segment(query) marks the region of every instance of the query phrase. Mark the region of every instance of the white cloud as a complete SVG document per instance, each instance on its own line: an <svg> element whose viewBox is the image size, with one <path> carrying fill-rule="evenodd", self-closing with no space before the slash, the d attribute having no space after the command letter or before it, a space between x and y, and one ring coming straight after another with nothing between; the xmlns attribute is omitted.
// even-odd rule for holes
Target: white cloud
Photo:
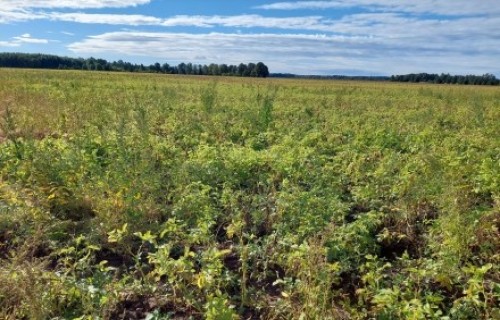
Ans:
<svg viewBox="0 0 500 320"><path fill-rule="evenodd" d="M269 28L321 31L332 31L328 24L322 17L318 16L292 17L264 17L259 15L211 16L193 15L195 16L180 15L167 18L158 18L150 16L140 15L106 14L70 13L52 12L40 16L41 20L47 18L56 21L74 22L78 23L93 24L125 25L132 26L150 25L168 27L180 27L185 26L206 28L217 27L242 28L256 28L254 27Z"/></svg>
<svg viewBox="0 0 500 320"><path fill-rule="evenodd" d="M234 27L253 28L258 27L269 28L290 29L305 30L318 27L321 23L322 17L318 16L288 17L264 17L260 15L247 15L225 16L219 16L175 16L174 17L165 19L162 24L164 26L188 26L211 27L217 26L230 27Z"/></svg>
<svg viewBox="0 0 500 320"><path fill-rule="evenodd" d="M259 15L211 16L195 15L191 16L185 15L180 15L164 18L159 18L152 16L128 14L103 14L79 12L68 13L60 12L23 12L19 11L13 12L3 11L0 8L0 23L5 23L17 21L40 20L46 20L70 22L89 24L126 25L131 26L150 25L168 27L179 27L186 26L207 28L220 26L227 27L254 28L254 27L271 28L305 30L323 30L325 27L322 22L322 17L318 16L292 17L266 17Z"/></svg>
<svg viewBox="0 0 500 320"><path fill-rule="evenodd" d="M68 49L80 55L128 55L134 57L141 56L169 62L181 62L209 63L213 62L236 63L254 61L262 61L269 65L272 72L292 72L306 74L353 73L386 74L416 72L485 73L500 69L499 63L496 58L498 53L484 52L477 50L473 54L458 50L454 47L444 48L437 46L430 46L417 52L405 46L410 42L381 42L377 39L368 37L298 34L279 34L267 33L263 34L213 33L200 34L140 32L129 31L125 32L113 32L89 37L82 41L71 44Z"/></svg>
<svg viewBox="0 0 500 320"><path fill-rule="evenodd" d="M12 37L10 41L0 41L0 47L18 47L24 44L47 44L52 41L47 39L35 38L33 38L30 34L26 33L21 35L20 36Z"/></svg>
<svg viewBox="0 0 500 320"><path fill-rule="evenodd" d="M65 13L53 12L46 15L52 20L70 22L82 23L87 24L99 24L122 25L136 26L143 25L160 25L163 20L155 17L142 15L132 15L110 14L98 14L76 13Z"/></svg>
<svg viewBox="0 0 500 320"><path fill-rule="evenodd" d="M272 10L289 10L310 9L329 9L334 8L347 7L352 6L347 3L339 1L298 1L294 2L278 2L254 7L257 9Z"/></svg>
<svg viewBox="0 0 500 320"><path fill-rule="evenodd" d="M336 1L297 1L277 2L254 7L258 9L273 10L292 10L309 9L313 10L324 9L347 8L362 7L369 10L414 13L431 13L445 15L467 15L490 14L500 13L500 8L498 0L482 0L478 1L462 0L421 0L417 1L411 0L338 0Z"/></svg>
<svg viewBox="0 0 500 320"><path fill-rule="evenodd" d="M0 41L0 48L3 47L19 47L20 45L20 43L5 41Z"/></svg>
<svg viewBox="0 0 500 320"><path fill-rule="evenodd" d="M49 40L45 39L34 38L29 34L27 33L20 36L14 37L12 38L14 43L18 43L20 44L24 43L37 44L45 44L49 43Z"/></svg>
<svg viewBox="0 0 500 320"><path fill-rule="evenodd" d="M182 15L163 18L141 15L71 13L52 12L41 14L38 18L61 21L90 24L102 24L132 26L144 26L148 25L168 27L194 27L209 28L213 27L242 28L264 28L316 32L341 35L349 37L356 36L377 38L394 41L402 41L406 38L408 47L418 48L423 45L448 45L449 41L440 43L435 41L448 37L455 43L465 40L470 44L489 39L491 44L500 37L500 31L497 27L500 23L500 16L474 17L465 17L442 20L444 19L419 18L397 13L386 12L378 13L364 13L348 15L338 20L329 19L319 16L283 17L266 17L259 15L216 16L203 16L199 15L191 16Z"/></svg>
<svg viewBox="0 0 500 320"><path fill-rule="evenodd" d="M4 8L0 8L0 24L4 24L19 21L27 21L39 19L44 18L44 16L40 14L35 14L31 12L24 10L7 10Z"/></svg>
<svg viewBox="0 0 500 320"><path fill-rule="evenodd" d="M164 19L158 19L146 16L128 15L52 14L51 18L86 23L96 23L121 24L134 26L143 25L159 25L167 27L181 26L212 27L246 28L250 29L255 27L313 32L341 36L347 39L370 39L371 43L386 48L388 54L397 50L428 51L484 51L490 54L499 53L500 48L496 44L500 36L500 32L493 32L500 23L500 17L471 17L447 20L425 19L420 19L395 13L364 13L349 15L337 20L326 19L319 16L293 17L284 18L266 17L257 15L221 16L176 16Z"/></svg>
<svg viewBox="0 0 500 320"><path fill-rule="evenodd" d="M15 22L45 19L49 19L50 15L45 12L39 10L56 9L92 9L115 8L119 8L132 7L147 4L151 2L151 0L1 0L0 15L0 24L10 23ZM67 17L69 22L71 17Z"/></svg>
<svg viewBox="0 0 500 320"><path fill-rule="evenodd" d="M3 9L10 9L14 10L31 9L38 8L36 9L59 8L84 9L115 8L120 8L141 5L147 4L152 0L2 0L1 4Z"/></svg>

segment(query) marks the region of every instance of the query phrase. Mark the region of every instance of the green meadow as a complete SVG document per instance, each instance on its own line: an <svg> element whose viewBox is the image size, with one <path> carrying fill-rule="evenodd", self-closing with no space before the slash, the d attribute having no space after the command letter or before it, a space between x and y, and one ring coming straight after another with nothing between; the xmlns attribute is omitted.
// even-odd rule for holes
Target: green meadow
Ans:
<svg viewBox="0 0 500 320"><path fill-rule="evenodd" d="M500 88L465 86L342 81L265 79L92 72L0 69L0 318L5 319L398 319L500 319Z"/></svg>

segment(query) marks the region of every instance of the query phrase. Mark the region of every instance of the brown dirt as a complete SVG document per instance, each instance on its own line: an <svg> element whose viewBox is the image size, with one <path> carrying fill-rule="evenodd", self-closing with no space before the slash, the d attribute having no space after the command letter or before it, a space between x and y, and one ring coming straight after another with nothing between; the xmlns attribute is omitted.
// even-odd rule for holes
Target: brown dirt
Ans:
<svg viewBox="0 0 500 320"><path fill-rule="evenodd" d="M120 297L117 303L113 307L109 309L105 316L105 319L122 319L133 320L146 318L147 314L158 310L162 314L169 314L169 319L174 319L178 320L187 319L200 319L200 316L195 314L194 310L185 309L164 297L160 297L151 295L143 295L135 293L123 293Z"/></svg>
<svg viewBox="0 0 500 320"><path fill-rule="evenodd" d="M479 263L483 264L486 263L500 263L500 257L498 254L500 251L500 212L495 212L495 213L486 215L481 218L475 232L475 241L471 245L471 249L477 259L480 259Z"/></svg>
<svg viewBox="0 0 500 320"><path fill-rule="evenodd" d="M381 231L390 235L381 242L381 251L380 256L390 260L400 257L406 251L411 258L417 258L422 256L426 241L424 236L428 227L432 221L436 219L439 213L437 208L431 204L426 202L421 202L412 207L408 208L406 214L406 219L402 212L398 211L390 214L385 220L382 227Z"/></svg>

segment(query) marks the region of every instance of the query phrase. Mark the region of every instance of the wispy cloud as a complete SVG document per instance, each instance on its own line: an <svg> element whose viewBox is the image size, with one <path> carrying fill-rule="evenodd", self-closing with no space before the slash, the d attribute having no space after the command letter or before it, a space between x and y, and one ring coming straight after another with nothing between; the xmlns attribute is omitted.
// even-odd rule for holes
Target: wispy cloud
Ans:
<svg viewBox="0 0 500 320"><path fill-rule="evenodd" d="M260 34L214 33L200 34L141 32L127 31L129 32L113 32L89 37L82 41L71 44L68 48L79 55L90 55L103 53L136 56L153 57L158 60L175 61L187 61L203 63L217 62L238 63L242 61L265 61L274 72L288 72L292 65L294 72L305 74L317 74L340 73L346 70L357 70L361 73L382 74L429 71L436 72L445 72L452 71L466 73L491 72L491 66L496 64L494 55L476 52L471 59L471 54L452 50L435 50L431 48L422 51L418 56L412 50L389 43L381 43L370 37L354 37L301 34L282 34L264 33Z"/></svg>
<svg viewBox="0 0 500 320"><path fill-rule="evenodd" d="M395 41L402 41L406 38L410 47L417 47L421 44L431 44L437 41L431 41L448 37L456 43L463 39L467 38L470 44L486 38L500 38L500 32L497 27L500 23L500 16L476 17L459 17L452 19L440 19L425 17L414 17L399 13L386 12L378 13L364 13L347 15L339 19L331 19L320 16L278 17L270 17L258 15L247 15L225 16L180 15L164 18L142 15L71 13L53 12L49 13L41 13L37 18L50 20L90 24L101 24L131 26L193 27L204 28L224 27L242 29L261 28L316 32L348 36L355 36L370 37ZM425 41L419 42L419 38L427 37Z"/></svg>
<svg viewBox="0 0 500 320"><path fill-rule="evenodd" d="M211 16L195 15L191 16L185 15L178 15L166 18L159 18L151 16L128 14L102 14L78 12L74 13L54 12L39 12L31 14L15 14L9 13L3 17L5 21L28 20L46 20L70 22L86 24L101 24L131 26L151 26L174 27L189 27L210 28L217 27L240 28L272 28L292 30L333 31L327 20L319 16L285 17L266 17L259 15ZM0 10L0 22L2 22L2 13Z"/></svg>
<svg viewBox="0 0 500 320"><path fill-rule="evenodd" d="M290 29L305 30L318 28L321 25L322 17L318 16L286 17L266 17L259 15L237 15L235 16L176 16L164 20L162 24L164 26L188 26L211 27L219 26L226 27L253 28L258 27L267 28Z"/></svg>
<svg viewBox="0 0 500 320"><path fill-rule="evenodd" d="M38 8L36 9L59 8L82 9L118 8L128 7L147 4L152 0L2 0L1 4L3 9L13 9L17 10Z"/></svg>
<svg viewBox="0 0 500 320"><path fill-rule="evenodd" d="M52 15L40 10L69 9L92 9L115 8L120 8L133 7L150 3L152 0L1 0L0 17L0 23L7 23L45 19L49 19Z"/></svg>
<svg viewBox="0 0 500 320"><path fill-rule="evenodd" d="M5 47L9 48L14 47L18 47L22 44L18 43L9 41L0 41L0 48Z"/></svg>
<svg viewBox="0 0 500 320"><path fill-rule="evenodd" d="M87 24L98 24L121 25L135 26L146 25L159 25L162 23L163 19L152 17L153 16L137 15L111 14L99 14L77 13L67 13L53 12L45 15L40 18L47 18L51 20L80 23Z"/></svg>
<svg viewBox="0 0 500 320"><path fill-rule="evenodd" d="M29 34L27 33L19 36L12 37L10 41L0 41L0 47L18 47L22 45L23 44L47 44L52 41L48 39L34 38Z"/></svg>
<svg viewBox="0 0 500 320"><path fill-rule="evenodd" d="M0 8L0 24L3 24L15 22L35 20L43 18L44 17L39 14L35 14L29 11L20 9L10 10L7 8L2 8L4 7Z"/></svg>
<svg viewBox="0 0 500 320"><path fill-rule="evenodd" d="M49 43L49 40L48 39L44 39L34 38L29 34L27 33L20 36L14 37L13 36L13 41L19 43L24 43L41 44L45 44Z"/></svg>
<svg viewBox="0 0 500 320"><path fill-rule="evenodd" d="M287 17L265 17L258 15L219 16L175 16L163 19L139 15L90 14L80 13L50 13L50 19L92 24L99 23L133 26L151 25L169 27L187 26L204 28L219 27L236 28L266 28L276 30L293 30L302 33L306 32L340 36L347 38L370 39L374 43L392 48L411 50L433 50L440 51L459 50L499 52L500 48L493 45L492 39L500 39L500 32L493 32L500 23L500 17L468 17L446 20L410 17L397 13L366 13L349 15L337 20L329 19L319 16ZM467 40L467 46L463 45Z"/></svg>
<svg viewBox="0 0 500 320"><path fill-rule="evenodd" d="M500 13L500 7L497 0L483 0L479 1L461 0L456 0L452 1L446 0L421 0L417 1L401 0L338 0L336 1L296 1L278 2L257 6L256 9L274 10L302 10L306 9L315 10L319 10L341 8L349 8L360 7L375 11L384 11L414 13L430 13L444 15L469 15L488 14L488 15Z"/></svg>
<svg viewBox="0 0 500 320"><path fill-rule="evenodd" d="M325 23L323 18L319 16L285 17L266 17L259 15L243 15L225 16L215 15L211 16L195 15L190 16L186 15L178 15L165 18L158 18L153 16L129 14L108 14L77 12L68 13L64 12L9 12L0 10L0 23L31 20L46 20L70 22L86 24L100 24L134 26L142 26L185 27L198 27L202 28L223 27L256 28L254 27L305 30L325 30Z"/></svg>
<svg viewBox="0 0 500 320"><path fill-rule="evenodd" d="M293 2L279 2L268 4L258 6L254 7L255 9L274 10L288 10L311 9L327 9L345 7L351 7L350 3L339 1L297 1Z"/></svg>

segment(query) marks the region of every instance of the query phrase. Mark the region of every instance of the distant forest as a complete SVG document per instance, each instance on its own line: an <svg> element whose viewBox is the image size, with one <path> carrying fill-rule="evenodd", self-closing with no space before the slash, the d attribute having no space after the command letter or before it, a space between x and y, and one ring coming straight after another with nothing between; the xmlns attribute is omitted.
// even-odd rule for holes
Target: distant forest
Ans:
<svg viewBox="0 0 500 320"><path fill-rule="evenodd" d="M0 67L19 68L50 69L61 69L103 71L130 72L156 73L171 74L201 75L255 77L269 77L269 72L268 68L263 62L234 65L220 64L214 64L204 65L188 63L181 63L177 65L173 65L156 63L150 65L136 64L120 60L111 62L103 59L89 58L88 59L80 58L61 57L56 55L38 54L14 53L0 53Z"/></svg>
<svg viewBox="0 0 500 320"><path fill-rule="evenodd" d="M395 75L390 77L382 76L356 76L334 75L298 75L286 73L272 73L269 77L284 78L313 79L334 80L348 80L371 81L387 81L400 82L423 83L448 84L475 85L499 85L500 81L493 74L486 74L481 76L471 75L462 76L464 75L436 74L421 73L417 74Z"/></svg>
<svg viewBox="0 0 500 320"><path fill-rule="evenodd" d="M390 80L398 82L409 82L416 83L423 82L427 83L446 84L476 85L500 85L500 80L491 74L485 74L481 76L472 75L468 75L464 76L463 75L437 74L419 73L420 74L395 75L391 76Z"/></svg>
<svg viewBox="0 0 500 320"><path fill-rule="evenodd" d="M329 75L325 76L315 75L298 75L287 73L278 73L270 74L268 67L263 62L234 65L220 64L213 64L206 65L187 63L182 63L175 65L155 63L150 65L135 64L121 60L110 62L104 59L88 58L89 59L64 57L54 55L42 54L12 53L0 53L0 67L46 69L60 69L102 71L132 72L172 74L225 76L256 77L263 77L313 79L350 80L407 82L416 83L455 84L468 85L499 85L500 81L493 74L475 75L468 75L432 74L424 73L400 75L394 75L390 77L378 76L359 76Z"/></svg>
<svg viewBox="0 0 500 320"><path fill-rule="evenodd" d="M364 81L389 81L391 77L383 76L358 76L336 75L299 75L287 73L271 73L269 77L280 78L289 78L306 79L329 80L343 80Z"/></svg>

